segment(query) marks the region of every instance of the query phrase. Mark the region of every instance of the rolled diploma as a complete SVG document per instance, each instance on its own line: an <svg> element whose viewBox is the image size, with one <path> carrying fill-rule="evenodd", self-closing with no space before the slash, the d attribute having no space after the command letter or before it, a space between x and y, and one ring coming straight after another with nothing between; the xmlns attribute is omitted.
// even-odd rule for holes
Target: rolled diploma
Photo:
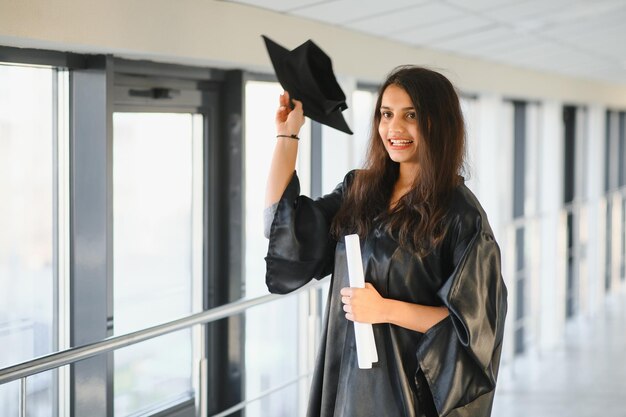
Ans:
<svg viewBox="0 0 626 417"><path fill-rule="evenodd" d="M377 351L373 331L372 324L366 323L354 322L355 337L359 369L370 369L373 363L378 361ZM347 260L350 285L351 287L364 288L365 284L359 237L357 234L353 234L345 236L346 256Z"/></svg>

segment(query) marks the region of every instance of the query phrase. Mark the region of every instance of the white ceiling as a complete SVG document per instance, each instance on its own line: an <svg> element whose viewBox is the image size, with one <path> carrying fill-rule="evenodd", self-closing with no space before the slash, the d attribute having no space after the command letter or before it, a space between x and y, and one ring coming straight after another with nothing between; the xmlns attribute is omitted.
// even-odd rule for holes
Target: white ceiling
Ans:
<svg viewBox="0 0 626 417"><path fill-rule="evenodd" d="M287 14L308 18L412 45L534 69L622 84L626 84L626 0L324 0L224 0L264 8Z"/></svg>

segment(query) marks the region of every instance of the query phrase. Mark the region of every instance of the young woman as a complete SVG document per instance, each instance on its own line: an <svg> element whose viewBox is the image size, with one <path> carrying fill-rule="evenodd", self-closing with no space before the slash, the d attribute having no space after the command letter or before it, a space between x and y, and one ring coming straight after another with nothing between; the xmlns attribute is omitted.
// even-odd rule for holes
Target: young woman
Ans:
<svg viewBox="0 0 626 417"><path fill-rule="evenodd" d="M465 132L459 100L454 87L443 75L425 68L405 66L394 69L381 87L374 114L372 134L365 168L350 172L332 193L314 201L299 194L298 178L294 172L298 143L291 135L297 135L304 121L301 102L291 110L287 91L281 96L276 118L278 136L266 192L269 244L266 281L271 292L286 293L332 273L324 329L313 379L308 410L308 417L351 417L490 416L501 351L506 309L506 289L500 273L500 252L482 207L459 175L463 163ZM372 323L379 360L371 369L358 369L352 321ZM361 240L366 289L349 288L344 236L356 232Z"/></svg>

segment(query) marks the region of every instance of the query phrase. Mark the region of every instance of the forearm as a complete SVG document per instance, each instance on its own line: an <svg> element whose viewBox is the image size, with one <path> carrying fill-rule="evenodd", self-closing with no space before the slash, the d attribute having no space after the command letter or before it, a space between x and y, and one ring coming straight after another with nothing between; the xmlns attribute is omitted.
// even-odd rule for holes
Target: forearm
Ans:
<svg viewBox="0 0 626 417"><path fill-rule="evenodd" d="M436 307L416 304L390 299L384 299L384 310L385 314L384 321L393 324L412 330L423 333L442 320L449 315L447 307Z"/></svg>
<svg viewBox="0 0 626 417"><path fill-rule="evenodd" d="M304 122L304 116L301 102L297 100L293 100L294 106L293 111L290 106L289 93L285 91L279 98L279 107L276 113L276 128L277 136L266 187L265 206L267 208L279 201L289 183L295 169L298 147L298 141L297 136Z"/></svg>
<svg viewBox="0 0 626 417"><path fill-rule="evenodd" d="M295 169L298 147L298 140L289 138L277 138L271 164L266 187L265 208L279 201L291 178Z"/></svg>
<svg viewBox="0 0 626 417"><path fill-rule="evenodd" d="M447 307L436 307L417 304L382 297L370 282L366 282L365 288L342 288L340 292L342 297L343 309L348 320L366 323L389 323L412 330L423 333L449 315Z"/></svg>

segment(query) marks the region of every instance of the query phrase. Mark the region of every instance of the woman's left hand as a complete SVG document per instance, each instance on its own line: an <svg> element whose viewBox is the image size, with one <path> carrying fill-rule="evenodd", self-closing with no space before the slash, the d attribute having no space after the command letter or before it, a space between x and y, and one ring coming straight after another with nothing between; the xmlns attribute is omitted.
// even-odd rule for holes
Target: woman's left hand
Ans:
<svg viewBox="0 0 626 417"><path fill-rule="evenodd" d="M372 284L365 282L365 288L358 288L350 287L342 288L340 293L342 297L343 309L346 313L345 316L348 320L365 323L369 323L373 324L386 322L386 312L385 303L386 299L381 296Z"/></svg>

